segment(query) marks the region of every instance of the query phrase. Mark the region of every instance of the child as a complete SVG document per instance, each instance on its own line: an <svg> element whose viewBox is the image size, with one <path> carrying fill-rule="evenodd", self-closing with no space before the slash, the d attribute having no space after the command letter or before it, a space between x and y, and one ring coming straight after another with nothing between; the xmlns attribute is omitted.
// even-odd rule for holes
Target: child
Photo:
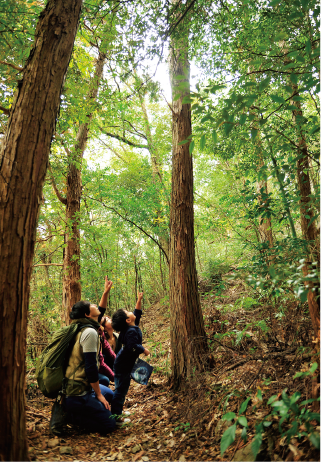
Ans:
<svg viewBox="0 0 321 462"><path fill-rule="evenodd" d="M110 381L114 382L114 374L112 370L113 364L116 356L110 345L107 340L104 334L104 331L100 327L99 331L101 347L98 358L99 362L99 383L108 387L110 382ZM103 318L101 324L102 326L104 318Z"/></svg>
<svg viewBox="0 0 321 462"><path fill-rule="evenodd" d="M115 333L112 327L111 318L107 317L109 316L104 316L101 321L101 325L103 328L104 333L107 340L115 354L116 355L120 350L122 345L120 344L119 339L119 334ZM114 360L113 360L111 365L108 360L105 359L106 364L110 366L108 367L113 367Z"/></svg>
<svg viewBox="0 0 321 462"><path fill-rule="evenodd" d="M130 386L131 374L132 369L138 356L143 353L147 356L151 353L142 346L142 332L138 326L142 312L141 309L141 303L143 296L143 292L138 292L138 298L135 309L133 313L126 310L120 309L115 312L112 317L112 328L120 332L119 340L123 346L117 355L114 364L114 378L115 388L112 402L111 409L113 415L121 416L126 395ZM121 419L118 418L118 422L122 423Z"/></svg>

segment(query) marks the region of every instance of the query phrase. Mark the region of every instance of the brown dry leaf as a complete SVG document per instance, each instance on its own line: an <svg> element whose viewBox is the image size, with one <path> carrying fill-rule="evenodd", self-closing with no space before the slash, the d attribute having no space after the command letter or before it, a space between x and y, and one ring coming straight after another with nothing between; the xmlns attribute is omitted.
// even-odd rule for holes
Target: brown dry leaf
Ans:
<svg viewBox="0 0 321 462"><path fill-rule="evenodd" d="M41 449L44 450L47 448L47 441L43 440L41 445Z"/></svg>
<svg viewBox="0 0 321 462"><path fill-rule="evenodd" d="M143 450L139 452L133 457L132 461L134 462L142 457L145 452L144 450Z"/></svg>
<svg viewBox="0 0 321 462"><path fill-rule="evenodd" d="M28 439L34 439L40 436L40 434L41 433L37 432L32 435L28 435Z"/></svg>

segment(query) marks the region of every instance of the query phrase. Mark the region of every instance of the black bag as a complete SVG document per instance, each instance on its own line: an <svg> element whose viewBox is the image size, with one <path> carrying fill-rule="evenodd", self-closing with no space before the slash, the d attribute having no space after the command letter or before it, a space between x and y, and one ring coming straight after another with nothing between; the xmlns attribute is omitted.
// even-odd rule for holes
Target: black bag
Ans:
<svg viewBox="0 0 321 462"><path fill-rule="evenodd" d="M50 433L57 436L61 436L63 434L65 423L66 425L66 414L64 411L63 407L63 403L64 395L58 395L58 396L53 405L49 427L50 429Z"/></svg>
<svg viewBox="0 0 321 462"><path fill-rule="evenodd" d="M138 383L142 385L147 385L150 377L153 371L153 366L139 358L138 357L131 372L131 378Z"/></svg>

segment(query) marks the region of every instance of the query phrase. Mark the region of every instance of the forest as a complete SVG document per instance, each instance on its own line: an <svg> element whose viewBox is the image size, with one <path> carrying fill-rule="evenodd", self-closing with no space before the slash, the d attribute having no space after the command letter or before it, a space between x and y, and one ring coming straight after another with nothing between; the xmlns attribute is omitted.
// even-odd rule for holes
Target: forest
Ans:
<svg viewBox="0 0 321 462"><path fill-rule="evenodd" d="M0 0L0 368L1 372L0 457L2 461L100 460L123 461L320 461L320 300L319 296L320 236L319 199L320 195L319 6L315 0ZM133 311L143 291L141 329L148 362L155 368L147 386L131 383L125 403L131 422L106 435L85 431L76 425L66 425L63 435L52 435L49 426L54 399L43 396L36 380L37 362L55 331L70 324L70 310L80 299L99 305L106 275L112 283L106 306L108 317L120 309Z"/></svg>

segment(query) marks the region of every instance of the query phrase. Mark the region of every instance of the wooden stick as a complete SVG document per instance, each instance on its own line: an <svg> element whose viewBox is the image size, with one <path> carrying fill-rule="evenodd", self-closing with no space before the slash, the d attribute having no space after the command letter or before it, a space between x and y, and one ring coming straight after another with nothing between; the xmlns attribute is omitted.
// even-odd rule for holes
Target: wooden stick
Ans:
<svg viewBox="0 0 321 462"><path fill-rule="evenodd" d="M26 406L26 413L33 415L42 417L48 419L46 420L50 420L47 416L36 409L29 407L31 406Z"/></svg>

